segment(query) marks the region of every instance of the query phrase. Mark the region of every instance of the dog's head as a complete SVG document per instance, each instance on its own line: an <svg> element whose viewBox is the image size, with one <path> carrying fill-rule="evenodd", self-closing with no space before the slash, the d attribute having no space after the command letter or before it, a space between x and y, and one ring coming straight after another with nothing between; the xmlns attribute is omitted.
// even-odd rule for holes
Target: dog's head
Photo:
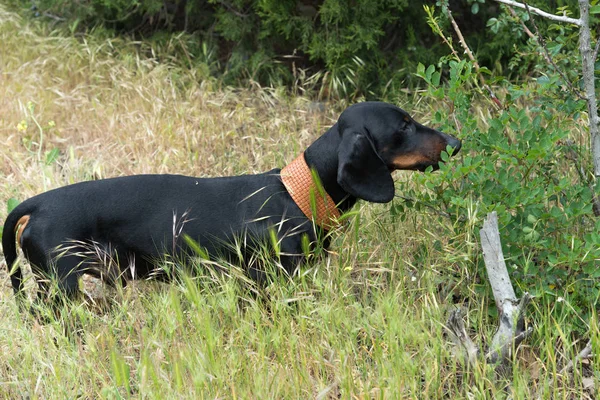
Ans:
<svg viewBox="0 0 600 400"><path fill-rule="evenodd" d="M342 139L338 151L338 168L337 179L340 186L351 195L368 201L382 203L392 201L394 194L394 184L390 173L396 170L416 170L423 171L431 165L436 170L441 159L441 153L449 146L453 149L452 154L456 154L460 150L461 142L457 139L444 133L417 123L407 112L391 104L379 102L364 102L349 107L341 115L338 121L338 128Z"/></svg>

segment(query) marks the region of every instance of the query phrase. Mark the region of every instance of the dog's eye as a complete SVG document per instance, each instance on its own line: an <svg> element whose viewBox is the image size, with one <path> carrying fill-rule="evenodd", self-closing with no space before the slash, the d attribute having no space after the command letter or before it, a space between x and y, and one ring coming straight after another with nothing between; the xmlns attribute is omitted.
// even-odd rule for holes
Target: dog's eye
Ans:
<svg viewBox="0 0 600 400"><path fill-rule="evenodd" d="M402 120L403 124L403 128L407 128L411 123L412 122L410 117L408 116L404 116Z"/></svg>

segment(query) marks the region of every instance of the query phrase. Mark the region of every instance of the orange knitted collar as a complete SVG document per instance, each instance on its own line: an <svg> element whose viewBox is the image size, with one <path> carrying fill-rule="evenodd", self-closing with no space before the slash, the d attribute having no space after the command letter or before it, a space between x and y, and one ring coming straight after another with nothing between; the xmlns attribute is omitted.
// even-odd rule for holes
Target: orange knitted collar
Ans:
<svg viewBox="0 0 600 400"><path fill-rule="evenodd" d="M321 188L315 183L312 173L304 158L304 153L301 153L297 158L281 170L281 180L292 198L305 215L317 225L326 230L339 226L339 221L340 213L331 197Z"/></svg>

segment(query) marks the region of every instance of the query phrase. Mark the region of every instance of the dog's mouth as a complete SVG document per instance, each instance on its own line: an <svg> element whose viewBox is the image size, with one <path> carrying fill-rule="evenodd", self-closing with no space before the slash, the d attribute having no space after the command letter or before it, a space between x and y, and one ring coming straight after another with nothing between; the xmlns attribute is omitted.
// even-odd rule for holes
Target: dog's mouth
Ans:
<svg viewBox="0 0 600 400"><path fill-rule="evenodd" d="M400 163L394 162L390 165L387 166L390 172L397 170L408 170L425 172L429 167L432 167L434 171L439 169L439 163L442 159L435 160L422 157L417 160L413 160L416 162L408 163Z"/></svg>
<svg viewBox="0 0 600 400"><path fill-rule="evenodd" d="M395 157L388 166L390 171L399 170L409 170L425 172L430 166L434 172L435 171L440 169L439 163L443 161L440 153L445 150L440 149L439 151L433 151L426 153L419 153L405 154ZM457 153L460 146L455 146L451 156L453 156Z"/></svg>
<svg viewBox="0 0 600 400"><path fill-rule="evenodd" d="M428 163L419 165L414 169L421 172L425 172L429 167L432 167L432 171L435 171L439 169L439 162L434 162L436 163Z"/></svg>

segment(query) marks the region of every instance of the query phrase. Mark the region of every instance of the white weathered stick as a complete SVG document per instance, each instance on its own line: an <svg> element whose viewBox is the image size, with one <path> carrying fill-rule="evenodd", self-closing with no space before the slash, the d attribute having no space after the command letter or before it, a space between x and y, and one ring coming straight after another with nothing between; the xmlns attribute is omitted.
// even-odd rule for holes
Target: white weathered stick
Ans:
<svg viewBox="0 0 600 400"><path fill-rule="evenodd" d="M484 255L484 259L489 281L492 287L493 293L497 308L501 310L503 301L510 300L516 303L517 299L510 280L505 263L499 235L497 213L493 212L488 214L484 222L483 227L480 232L481 244Z"/></svg>
<svg viewBox="0 0 600 400"><path fill-rule="evenodd" d="M505 263L501 245L496 211L488 214L480 233L488 279L492 288L496 305L499 311L499 325L484 359L502 369L509 358L513 349L532 333L533 328L524 329L524 319L523 314L531 299L529 294L525 293L519 302L516 296ZM478 347L470 338L465 328L460 309L456 309L450 313L446 327L455 346L462 354L467 363L474 364L481 353Z"/></svg>
<svg viewBox="0 0 600 400"><path fill-rule="evenodd" d="M517 300L506 266L503 255L498 227L498 221L496 211L488 214L480 232L481 241L488 278L492 289L496 305L499 311L499 324L498 329L491 342L486 358L491 363L503 362L511 356L512 349L531 333L531 330L523 331L523 313L531 299L529 294L525 293L521 301Z"/></svg>
<svg viewBox="0 0 600 400"><path fill-rule="evenodd" d="M538 8L534 7L528 5L531 11L532 12L548 19L566 23L570 23L581 27L582 21L581 19L576 19L564 16L557 15L546 12ZM505 4L511 6L524 9L526 8L525 4L518 2L510 0L496 0L497 2Z"/></svg>

